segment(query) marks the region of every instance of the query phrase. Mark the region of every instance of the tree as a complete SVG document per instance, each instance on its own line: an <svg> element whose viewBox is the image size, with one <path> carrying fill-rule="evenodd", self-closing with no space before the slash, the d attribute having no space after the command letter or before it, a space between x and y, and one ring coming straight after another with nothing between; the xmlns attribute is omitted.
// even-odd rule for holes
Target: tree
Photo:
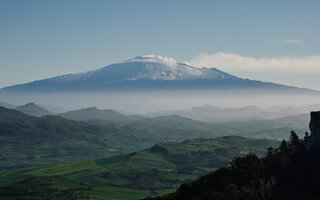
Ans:
<svg viewBox="0 0 320 200"><path fill-rule="evenodd" d="M301 145L302 144L301 141L297 135L294 131L291 131L289 142L289 147L292 147L290 148Z"/></svg>
<svg viewBox="0 0 320 200"><path fill-rule="evenodd" d="M306 131L305 133L304 140L308 138L309 137L309 133Z"/></svg>
<svg viewBox="0 0 320 200"><path fill-rule="evenodd" d="M280 145L279 148L280 151L284 153L287 153L288 151L288 143L284 140L283 140Z"/></svg>

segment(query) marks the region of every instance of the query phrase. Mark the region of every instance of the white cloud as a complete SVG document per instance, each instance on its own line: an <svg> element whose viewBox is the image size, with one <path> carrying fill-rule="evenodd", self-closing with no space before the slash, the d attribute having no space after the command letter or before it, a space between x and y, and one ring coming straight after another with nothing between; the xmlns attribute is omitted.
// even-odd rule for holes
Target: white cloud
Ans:
<svg viewBox="0 0 320 200"><path fill-rule="evenodd" d="M142 56L142 58L151 59L155 59L162 60L164 62L173 63L173 64L177 62L176 60L171 57L162 56L151 54L150 55L146 55Z"/></svg>
<svg viewBox="0 0 320 200"><path fill-rule="evenodd" d="M250 71L273 71L297 73L320 73L320 55L316 55L300 57L296 57L264 58L258 58L243 56L237 54L229 53L216 53L212 54L203 54L196 57L186 63L193 66L200 67L215 67L222 70L229 72Z"/></svg>
<svg viewBox="0 0 320 200"><path fill-rule="evenodd" d="M284 40L280 40L279 42L287 44L299 44L304 42L302 40L292 39L286 39Z"/></svg>

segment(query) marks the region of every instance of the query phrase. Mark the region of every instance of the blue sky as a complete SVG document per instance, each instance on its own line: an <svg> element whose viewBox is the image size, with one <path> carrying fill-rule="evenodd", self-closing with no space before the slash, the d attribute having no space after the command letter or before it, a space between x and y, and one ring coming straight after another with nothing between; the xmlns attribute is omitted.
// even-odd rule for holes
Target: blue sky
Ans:
<svg viewBox="0 0 320 200"><path fill-rule="evenodd" d="M153 0L102 1L96 0L32 1L0 0L0 87L6 86L69 73L74 73L96 69L109 64L126 60L139 55L154 54L172 57L179 62L188 62L198 66L216 67L239 76L311 88L320 89L320 82L318 78L320 74L320 11L320 1L305 1L299 0L255 1L251 0L223 1Z"/></svg>

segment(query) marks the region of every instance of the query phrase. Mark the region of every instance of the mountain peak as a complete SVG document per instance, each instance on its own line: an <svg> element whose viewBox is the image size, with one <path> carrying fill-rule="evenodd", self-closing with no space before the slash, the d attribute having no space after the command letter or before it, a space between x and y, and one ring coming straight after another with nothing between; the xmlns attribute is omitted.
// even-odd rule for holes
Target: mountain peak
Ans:
<svg viewBox="0 0 320 200"><path fill-rule="evenodd" d="M39 117L47 115L48 115L52 114L47 110L39 106L32 102L26 104L25 105L19 106L16 109L26 114L33 116Z"/></svg>
<svg viewBox="0 0 320 200"><path fill-rule="evenodd" d="M132 62L153 62L160 63L173 64L177 64L177 61L171 57L162 56L158 55L150 54L151 55L138 56L134 58L123 62L123 63Z"/></svg>
<svg viewBox="0 0 320 200"><path fill-rule="evenodd" d="M34 103L32 102L30 102L24 105L18 107L31 107L29 106L40 107L38 106Z"/></svg>

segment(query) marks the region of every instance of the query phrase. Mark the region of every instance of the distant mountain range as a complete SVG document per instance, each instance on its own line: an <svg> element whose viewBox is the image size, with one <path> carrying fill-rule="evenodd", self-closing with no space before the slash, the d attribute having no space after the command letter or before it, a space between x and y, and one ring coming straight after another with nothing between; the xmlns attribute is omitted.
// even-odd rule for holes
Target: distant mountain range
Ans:
<svg viewBox="0 0 320 200"><path fill-rule="evenodd" d="M88 91L92 92L96 91L141 90L169 90L180 89L184 90L197 89L230 89L237 90L241 89L258 90L277 90L291 92L313 92L312 90L304 89L277 84L246 79L243 79L221 71L215 68L199 68L176 62L165 57L152 55L141 56L119 63L110 65L97 70L90 71L85 73L71 74L40 80L24 84L16 85L1 89L0 92L47 92Z"/></svg>
<svg viewBox="0 0 320 200"><path fill-rule="evenodd" d="M269 120L281 118L303 116L303 123L309 120L309 115L307 113L311 110L320 110L320 105L314 104L314 105L290 107L277 107L264 109L251 105L252 106L236 107L220 107L208 104L203 106L192 107L191 109L179 110L171 110L147 113L141 115L124 113L110 109L99 109L95 107L90 107L64 112L55 113L51 111L55 109L48 106L39 105L32 102L19 106L10 104L5 102L0 102L0 105L6 108L15 109L31 116L41 117L47 115L54 115L77 121L84 121L103 120L124 123L128 123L149 118L178 115L183 118L187 118L204 122L213 123L225 123L238 121L259 120Z"/></svg>
<svg viewBox="0 0 320 200"><path fill-rule="evenodd" d="M306 122L309 120L309 115L305 113L307 113L311 110L318 110L320 107L319 105L302 106L290 107L281 107L265 109L260 108L255 106L233 107L221 107L210 105L200 106L194 107L190 109L180 110L172 110L156 112L147 113L146 116L153 117L169 115L178 115L182 117L189 118L200 121L212 123L221 122L243 121L250 120L257 120L274 119L286 117L291 116L295 116L302 115L307 116Z"/></svg>
<svg viewBox="0 0 320 200"><path fill-rule="evenodd" d="M98 120L102 120L118 122L123 123L134 122L132 121L145 119L148 118L140 115L128 114L123 114L119 112L110 109L102 110L98 109L94 107L91 107L65 112L58 114L53 113L43 107L50 107L48 106L41 106L36 104L32 102L19 106L9 104L4 102L0 102L0 106L1 106L5 108L14 109L31 116L40 117L48 115L53 115L60 116L64 118L73 120L77 121Z"/></svg>
<svg viewBox="0 0 320 200"><path fill-rule="evenodd" d="M148 136L159 140L161 138L181 140L182 139L198 137L209 137L215 135L239 135L249 137L278 139L285 138L290 130L295 130L303 134L308 128L308 122L310 118L305 110L318 110L319 105L304 106L291 108L292 107L277 107L279 111L267 110L253 106L249 106L236 108L225 108L207 105L186 110L168 111L146 114L148 115L125 114L109 109L103 110L92 107L56 114L51 113L40 106L33 103L30 103L14 108L30 116L40 117L48 115L47 117L53 119L60 117L71 120L86 122L96 126L108 126L112 123L117 126L128 130L141 136L140 132L152 134ZM143 137L149 137L143 133Z"/></svg>
<svg viewBox="0 0 320 200"><path fill-rule="evenodd" d="M94 107L88 107L90 108L86 108L78 110L70 111L65 113L57 114L60 116L68 119L80 121L93 120L105 120L119 122L125 122L123 123L132 122L138 120L146 119L147 118L139 115L128 115L122 114L113 110L108 109L104 110L100 110Z"/></svg>
<svg viewBox="0 0 320 200"><path fill-rule="evenodd" d="M52 116L34 117L13 109L7 109L0 106L0 149L1 155L0 168L12 168L37 164L60 163L58 162L86 160L133 151L140 150L159 142L168 141L182 141L186 139L199 138L211 138L219 136L231 135L235 135L254 138L261 138L278 139L287 138L289 131L294 130L303 135L307 129L308 123L308 116L294 116L270 120L251 120L235 122L229 122L212 124L181 117L175 115L141 119L130 121L124 116L124 121L98 120L78 121L71 120L58 116ZM115 111L115 117L119 115ZM76 152L77 156L73 157ZM49 158L47 154L51 155Z"/></svg>
<svg viewBox="0 0 320 200"><path fill-rule="evenodd" d="M103 110L93 107L80 109L57 114L52 113L44 108L31 102L21 106L16 106L16 110L20 111L30 116L40 117L48 115L48 117L62 117L66 119L77 121L84 121L91 124L102 126L112 123L118 123L133 131L133 128L146 133L153 129L153 133L161 137L170 138L177 136L182 139L192 137L192 133L202 137L208 137L211 131L220 135L225 135L225 130L230 134L238 135L242 132L241 136L261 138L280 138L285 137L290 129L303 132L308 129L308 122L310 118L306 110L317 110L320 105L315 105L295 107L281 107L275 108L280 111L262 109L254 106L249 106L234 108L226 108L209 105L205 105L200 107L193 107L192 109L167 111L145 114L147 115L125 114L114 110L108 109ZM183 130L188 130L183 137ZM3 102L2 105L11 105Z"/></svg>

